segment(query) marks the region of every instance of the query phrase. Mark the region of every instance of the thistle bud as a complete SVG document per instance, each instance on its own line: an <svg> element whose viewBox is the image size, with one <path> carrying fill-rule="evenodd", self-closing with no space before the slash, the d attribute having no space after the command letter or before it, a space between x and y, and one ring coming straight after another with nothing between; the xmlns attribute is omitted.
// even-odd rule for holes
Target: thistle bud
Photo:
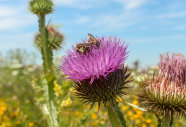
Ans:
<svg viewBox="0 0 186 127"><path fill-rule="evenodd" d="M91 38L91 42L95 40L95 42L99 42L99 46L93 43L89 45L89 49L85 54L77 51L78 50L74 47L73 46L73 50L68 52L66 57L65 55L61 65L61 69L64 73L64 74L68 75L68 79L71 79L75 81L75 92L78 97L81 98L84 103L88 103L92 104L92 105L96 103L101 104L106 104L108 101L114 103L118 96L122 97L125 93L126 85L126 83L130 82L128 78L130 74L127 74L127 69L123 67L128 54L127 49L127 45L124 46L125 42L114 37L115 38L109 37L103 37L101 38ZM86 45L84 46L88 46L89 40L83 40L82 47L84 43Z"/></svg>
<svg viewBox="0 0 186 127"><path fill-rule="evenodd" d="M49 46L51 50L56 50L60 49L64 39L64 36L59 32L51 26L50 26L48 27L47 28L48 32ZM42 47L42 45L40 33L39 33L35 36L35 40L34 42L37 48L38 47L40 50Z"/></svg>
<svg viewBox="0 0 186 127"><path fill-rule="evenodd" d="M54 4L53 4L52 0L31 0L29 3L29 8L32 13L39 15L45 15L53 12L54 8Z"/></svg>

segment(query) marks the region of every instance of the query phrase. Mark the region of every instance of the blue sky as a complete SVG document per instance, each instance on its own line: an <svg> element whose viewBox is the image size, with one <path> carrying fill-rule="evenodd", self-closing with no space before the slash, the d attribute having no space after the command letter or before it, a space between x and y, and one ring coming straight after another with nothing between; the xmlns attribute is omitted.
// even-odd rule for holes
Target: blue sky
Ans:
<svg viewBox="0 0 186 127"><path fill-rule="evenodd" d="M125 39L128 44L131 51L127 61L129 65L137 59L141 61L141 66L156 65L159 59L159 55L168 51L169 53L180 52L186 56L186 0L53 0L56 4L55 12L47 16L47 19L52 18L52 24L62 25L59 30L65 35L65 40L66 44L62 51L56 53L60 55L64 55L65 51L78 42L87 37L87 33L91 33L96 36L116 36ZM31 14L27 8L28 6L28 0L0 0L0 51L5 52L10 49L19 48L25 49L31 51L37 51L33 45L34 34L38 31L37 17Z"/></svg>

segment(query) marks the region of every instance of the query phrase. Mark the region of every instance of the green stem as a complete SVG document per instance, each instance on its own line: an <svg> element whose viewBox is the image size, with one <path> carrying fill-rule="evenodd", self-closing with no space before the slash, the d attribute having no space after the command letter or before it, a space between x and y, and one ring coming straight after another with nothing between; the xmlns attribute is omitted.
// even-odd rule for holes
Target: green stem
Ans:
<svg viewBox="0 0 186 127"><path fill-rule="evenodd" d="M161 120L158 114L155 113L156 118L158 119L158 123L157 127L161 127Z"/></svg>
<svg viewBox="0 0 186 127"><path fill-rule="evenodd" d="M108 110L108 114L110 122L112 126L113 127L126 127L126 122L122 113L119 108L115 105L114 105L110 102L108 102L108 108L107 106Z"/></svg>
<svg viewBox="0 0 186 127"><path fill-rule="evenodd" d="M172 127L173 123L173 118L170 118L169 116L162 119L162 127Z"/></svg>
<svg viewBox="0 0 186 127"><path fill-rule="evenodd" d="M174 117L172 113L170 123L170 127L174 126L173 125Z"/></svg>
<svg viewBox="0 0 186 127"><path fill-rule="evenodd" d="M39 17L39 28L41 39L42 47L41 52L43 60L43 66L45 76L48 72L46 71L49 70L49 65L46 63L50 63L46 61L49 61L47 57L47 44L46 40L45 25L45 17L46 16L42 15L40 16Z"/></svg>
<svg viewBox="0 0 186 127"><path fill-rule="evenodd" d="M54 85L55 75L53 70L53 66L52 51L49 47L48 35L48 31L45 25L45 15L40 15L39 18L39 28L41 39L42 45L41 52L43 60L43 64L44 74L47 81L48 90L46 91L48 92L47 95L47 105L50 117L47 117L49 122L50 127L58 127L57 119L57 115L55 109L56 111L54 100Z"/></svg>

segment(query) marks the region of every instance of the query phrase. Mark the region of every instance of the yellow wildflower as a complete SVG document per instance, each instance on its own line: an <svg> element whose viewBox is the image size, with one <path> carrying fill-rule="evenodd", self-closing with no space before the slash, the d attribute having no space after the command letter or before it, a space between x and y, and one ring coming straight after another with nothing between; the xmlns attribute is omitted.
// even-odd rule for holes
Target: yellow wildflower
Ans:
<svg viewBox="0 0 186 127"><path fill-rule="evenodd" d="M151 119L147 119L146 122L148 124L149 124L153 121Z"/></svg>
<svg viewBox="0 0 186 127"><path fill-rule="evenodd" d="M0 108L0 115L3 115L7 108L5 105L2 105Z"/></svg>
<svg viewBox="0 0 186 127"><path fill-rule="evenodd" d="M7 106L6 103L5 103L2 101L0 101L0 115L5 114L3 113L7 110Z"/></svg>
<svg viewBox="0 0 186 127"><path fill-rule="evenodd" d="M93 120L96 120L98 117L96 113L92 113L91 116Z"/></svg>
<svg viewBox="0 0 186 127"><path fill-rule="evenodd" d="M67 107L71 105L72 103L71 99L69 98L66 100L62 101L61 106L62 107Z"/></svg>
<svg viewBox="0 0 186 127"><path fill-rule="evenodd" d="M55 94L58 98L62 93L61 86L56 83L56 80L54 83L54 88Z"/></svg>
<svg viewBox="0 0 186 127"><path fill-rule="evenodd" d="M3 121L4 119L6 121L8 118L5 114L3 117Z"/></svg>
<svg viewBox="0 0 186 127"><path fill-rule="evenodd" d="M132 116L133 114L132 110L131 112L130 110L127 114L127 116Z"/></svg>
<svg viewBox="0 0 186 127"><path fill-rule="evenodd" d="M122 109L124 111L128 109L128 106L123 106Z"/></svg>
<svg viewBox="0 0 186 127"><path fill-rule="evenodd" d="M0 116L4 114L4 113L5 112L0 110Z"/></svg>
<svg viewBox="0 0 186 127"><path fill-rule="evenodd" d="M12 124L9 122L7 122L6 125L6 127L12 127Z"/></svg>
<svg viewBox="0 0 186 127"><path fill-rule="evenodd" d="M134 117L136 119L140 118L141 116L142 115L135 114Z"/></svg>
<svg viewBox="0 0 186 127"><path fill-rule="evenodd" d="M131 116L129 118L131 121L135 119L133 118L135 117Z"/></svg>
<svg viewBox="0 0 186 127"><path fill-rule="evenodd" d="M7 107L4 105L0 107L0 110L5 111L6 111Z"/></svg>
<svg viewBox="0 0 186 127"><path fill-rule="evenodd" d="M142 124L142 127L147 127L147 125L146 124Z"/></svg>
<svg viewBox="0 0 186 127"><path fill-rule="evenodd" d="M81 118L82 116L81 112L77 111L75 111L75 115Z"/></svg>
<svg viewBox="0 0 186 127"><path fill-rule="evenodd" d="M69 90L70 92L74 92L74 88L70 88Z"/></svg>
<svg viewBox="0 0 186 127"><path fill-rule="evenodd" d="M136 100L135 99L132 103L132 104L137 105L138 105L138 101Z"/></svg>
<svg viewBox="0 0 186 127"><path fill-rule="evenodd" d="M70 85L71 81L64 81L63 84L64 87L68 87Z"/></svg>
<svg viewBox="0 0 186 127"><path fill-rule="evenodd" d="M134 122L138 125L139 125L141 121L138 119Z"/></svg>
<svg viewBox="0 0 186 127"><path fill-rule="evenodd" d="M144 113L142 111L138 110L136 112L137 115L142 115Z"/></svg>
<svg viewBox="0 0 186 127"><path fill-rule="evenodd" d="M28 126L31 127L35 126L34 125L34 122L29 122Z"/></svg>

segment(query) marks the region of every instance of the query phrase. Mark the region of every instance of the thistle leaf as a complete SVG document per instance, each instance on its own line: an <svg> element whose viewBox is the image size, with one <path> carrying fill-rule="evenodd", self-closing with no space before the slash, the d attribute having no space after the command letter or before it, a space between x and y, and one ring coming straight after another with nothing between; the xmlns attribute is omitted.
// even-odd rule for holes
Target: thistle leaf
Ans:
<svg viewBox="0 0 186 127"><path fill-rule="evenodd" d="M108 103L108 113L109 119L111 123L112 127L126 127L126 122L121 111L120 110L116 105L114 106L113 107L112 103Z"/></svg>
<svg viewBox="0 0 186 127"><path fill-rule="evenodd" d="M126 102L126 104L127 104L139 110L144 111L149 111L147 109L139 107L139 106Z"/></svg>

